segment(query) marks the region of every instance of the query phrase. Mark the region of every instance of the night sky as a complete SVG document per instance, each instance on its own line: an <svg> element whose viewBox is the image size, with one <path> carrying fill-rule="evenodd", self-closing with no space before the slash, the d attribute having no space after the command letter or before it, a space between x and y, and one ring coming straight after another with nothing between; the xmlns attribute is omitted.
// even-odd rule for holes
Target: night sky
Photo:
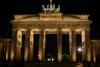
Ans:
<svg viewBox="0 0 100 67"><path fill-rule="evenodd" d="M6 0L0 0L0 37L10 38L11 36L11 25L9 21L12 20L13 20L13 15L16 14L39 14L37 13L41 12L41 5L43 4L47 5L45 4L49 3L49 0L8 0L10 1ZM91 38L94 39L100 39L100 32L99 30L100 26L98 17L98 13L97 12L99 8L97 8L97 4L98 5L96 1L97 0L53 0L53 3L60 4L61 6L61 12L65 13L66 14L70 14L68 13L73 14L90 14L90 15L89 19L93 21L93 23L91 25Z"/></svg>

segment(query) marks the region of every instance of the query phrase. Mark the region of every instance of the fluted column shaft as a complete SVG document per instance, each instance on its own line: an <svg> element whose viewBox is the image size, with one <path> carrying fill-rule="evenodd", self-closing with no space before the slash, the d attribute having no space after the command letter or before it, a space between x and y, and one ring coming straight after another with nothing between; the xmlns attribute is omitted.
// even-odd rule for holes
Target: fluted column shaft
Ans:
<svg viewBox="0 0 100 67"><path fill-rule="evenodd" d="M69 45L70 57L70 62L72 62L72 33L73 32L69 31Z"/></svg>
<svg viewBox="0 0 100 67"><path fill-rule="evenodd" d="M96 46L97 46L95 42L93 42L92 46L93 44L93 62L96 63L96 56L97 52L96 49L97 51Z"/></svg>
<svg viewBox="0 0 100 67"><path fill-rule="evenodd" d="M76 37L75 30L71 30L70 33L70 42L71 48L70 46L71 54L71 62L76 62Z"/></svg>
<svg viewBox="0 0 100 67"><path fill-rule="evenodd" d="M33 31L31 29L27 29L26 34L26 38L25 51L24 60L27 61L32 62L33 58Z"/></svg>
<svg viewBox="0 0 100 67"><path fill-rule="evenodd" d="M61 62L62 60L62 31L63 30L59 29L57 31L57 41L58 53L58 62Z"/></svg>
<svg viewBox="0 0 100 67"><path fill-rule="evenodd" d="M26 31L25 38L25 44L24 48L25 46L24 55L24 61L27 62L28 60L28 49L29 41L28 43L29 39L28 41L29 37L29 33L30 32Z"/></svg>
<svg viewBox="0 0 100 67"><path fill-rule="evenodd" d="M85 36L85 30L82 30L81 33L82 45L82 62L85 62L86 58L86 49Z"/></svg>
<svg viewBox="0 0 100 67"><path fill-rule="evenodd" d="M29 33L30 31L29 38L29 61L32 62L33 58L33 33L30 29Z"/></svg>
<svg viewBox="0 0 100 67"><path fill-rule="evenodd" d="M85 41L87 52L86 51L87 55L87 62L91 62L91 49L90 38L90 34L89 30L86 30L85 33L85 40L87 41Z"/></svg>
<svg viewBox="0 0 100 67"><path fill-rule="evenodd" d="M18 30L14 29L12 31L12 42L11 47L10 60L13 61L14 61L16 56L16 51L17 39L17 34Z"/></svg>
<svg viewBox="0 0 100 67"><path fill-rule="evenodd" d="M39 60L44 62L45 60L45 33L44 29L40 29L40 33L39 42Z"/></svg>
<svg viewBox="0 0 100 67"><path fill-rule="evenodd" d="M21 53L22 41L22 34L21 30L18 30L17 33L17 39L16 52L16 60L19 61L21 60Z"/></svg>
<svg viewBox="0 0 100 67"><path fill-rule="evenodd" d="M10 48L9 50L10 46L9 48L10 45L8 41L6 44L6 55L5 53L6 57L6 61L8 61L9 57L9 52Z"/></svg>

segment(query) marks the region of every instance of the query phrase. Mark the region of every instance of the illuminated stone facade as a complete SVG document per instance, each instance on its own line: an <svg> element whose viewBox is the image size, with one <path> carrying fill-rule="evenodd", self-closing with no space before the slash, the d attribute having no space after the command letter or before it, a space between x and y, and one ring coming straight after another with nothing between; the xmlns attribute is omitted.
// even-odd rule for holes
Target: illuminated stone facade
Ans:
<svg viewBox="0 0 100 67"><path fill-rule="evenodd" d="M48 9L47 13L44 8L44 12L42 12L37 15L16 15L14 16L14 20L11 21L12 25L12 39L8 41L9 40L2 40L1 38L0 47L0 55L2 54L2 50L4 50L4 54L7 62L8 59L12 61L13 62L14 60L19 61L21 60L21 49L23 48L22 45L22 34L25 34L26 40L25 39L24 52L24 60L25 62L29 61L31 62L33 58L33 54L34 50L33 48L34 44L33 38L34 40L34 34L39 34L39 46L38 59L41 61L45 62L45 49L46 43L45 45L46 39L46 34L57 34L57 56L58 62L62 62L62 34L69 34L69 41L70 57L70 61L72 62L76 62L76 34L80 34L82 39L81 43L82 47L82 62L86 61L91 63L93 58L93 62L96 62L96 55L99 53L95 52L100 48L96 47L99 46L99 43L97 43L100 42L99 39L98 42L96 40L90 40L90 26L91 22L92 21L88 20L89 15L85 15L69 14L64 15L64 14L60 12L60 8L59 10L51 10L54 7L50 8L50 11ZM95 47L92 48L92 46L93 46ZM52 4L51 5L52 7ZM92 50L93 49L93 52Z"/></svg>
<svg viewBox="0 0 100 67"><path fill-rule="evenodd" d="M81 34L82 40L82 57L84 61L86 59L85 56L87 55L88 59L86 60L90 62L91 61L90 57L91 59L91 50L89 34L90 30L90 23L91 23L88 19L88 15L69 15L63 16L63 14L61 13L40 13L38 18L38 16L26 18L20 18L19 20L19 16L23 16L22 17L25 15L16 15L16 16L15 20L12 21L13 29L13 35L16 35L11 38L16 38L15 40L13 39L14 41L11 42L17 41L16 44L16 51L18 51L14 53L16 53L16 58L20 60L21 50L20 52L21 48L22 32L26 32L26 36L28 40L26 41L29 41L25 44L31 48L27 49L27 46L25 51L25 53L29 52L29 55L26 54L25 56L26 56L25 58L29 56L30 56L31 59L32 55L31 55L33 51L32 48L33 50L32 44L33 46L33 37L35 33L35 32L40 34L39 49L39 59L42 60L43 60L45 51L45 34L48 34L49 32L53 34L54 33L58 34L57 35L58 57L58 61L61 61L62 59L62 43L61 39L62 37L62 33L68 33L69 35L69 39L70 43L69 41L71 60L74 62L76 62L76 47L75 43L76 39L75 41L76 34ZM90 49L87 49L87 53L86 55L86 49L84 48L88 47ZM13 43L12 46L14 46ZM76 17L78 18L75 18ZM90 45L87 45L88 44Z"/></svg>

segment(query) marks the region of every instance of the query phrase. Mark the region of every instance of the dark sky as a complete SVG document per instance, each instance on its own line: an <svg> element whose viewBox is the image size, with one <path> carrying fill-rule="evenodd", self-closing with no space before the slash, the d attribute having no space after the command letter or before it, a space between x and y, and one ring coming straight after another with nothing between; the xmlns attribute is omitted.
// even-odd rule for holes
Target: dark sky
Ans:
<svg viewBox="0 0 100 67"><path fill-rule="evenodd" d="M0 37L11 37L11 24L8 22L13 19L13 15L16 14L23 14L21 13L26 14L33 14L41 12L41 5L44 4L49 3L49 0L12 0L6 1L8 0L2 0L4 1L1 0L0 3ZM93 21L93 23L91 25L91 38L95 38L96 39L100 38L100 31L98 30L100 27L98 16L98 13L97 12L99 8L96 6L98 5L96 0L53 0L53 3L60 4L61 6L61 12L65 13L65 14L69 13L72 14L70 13L74 14L72 13L77 14L90 14L90 15L89 19Z"/></svg>

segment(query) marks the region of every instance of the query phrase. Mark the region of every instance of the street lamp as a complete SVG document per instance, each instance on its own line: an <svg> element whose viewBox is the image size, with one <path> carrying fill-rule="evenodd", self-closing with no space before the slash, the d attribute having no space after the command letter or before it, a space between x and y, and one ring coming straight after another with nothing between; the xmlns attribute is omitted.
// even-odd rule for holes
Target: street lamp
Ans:
<svg viewBox="0 0 100 67"><path fill-rule="evenodd" d="M80 52L82 51L82 48L80 47L78 47L77 51Z"/></svg>

